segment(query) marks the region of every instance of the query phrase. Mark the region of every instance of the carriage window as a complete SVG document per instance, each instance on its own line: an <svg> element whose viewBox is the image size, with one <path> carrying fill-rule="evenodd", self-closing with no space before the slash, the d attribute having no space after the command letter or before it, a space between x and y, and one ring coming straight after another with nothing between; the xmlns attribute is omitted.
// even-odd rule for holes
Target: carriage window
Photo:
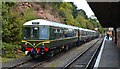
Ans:
<svg viewBox="0 0 120 69"><path fill-rule="evenodd" d="M63 36L64 34L63 33L63 29L61 28L52 28L51 35L52 39L61 39L65 36Z"/></svg>
<svg viewBox="0 0 120 69"><path fill-rule="evenodd" d="M24 34L24 39L29 39L30 38L30 34L31 28L29 27L25 27Z"/></svg>
<svg viewBox="0 0 120 69"><path fill-rule="evenodd" d="M32 39L38 39L39 37L39 27L32 27L32 33L31 31L32 37Z"/></svg>
<svg viewBox="0 0 120 69"><path fill-rule="evenodd" d="M25 27L24 34L24 39L38 39L39 37L39 27Z"/></svg>
<svg viewBox="0 0 120 69"><path fill-rule="evenodd" d="M85 36L86 32L82 30L81 31L81 35L84 36Z"/></svg>
<svg viewBox="0 0 120 69"><path fill-rule="evenodd" d="M74 30L74 36L78 36L78 30Z"/></svg>
<svg viewBox="0 0 120 69"><path fill-rule="evenodd" d="M48 28L46 27L41 27L40 30L40 39L48 39L49 38L48 33Z"/></svg>
<svg viewBox="0 0 120 69"><path fill-rule="evenodd" d="M48 39L49 38L48 27L40 26L42 27L25 27L24 32L24 39Z"/></svg>

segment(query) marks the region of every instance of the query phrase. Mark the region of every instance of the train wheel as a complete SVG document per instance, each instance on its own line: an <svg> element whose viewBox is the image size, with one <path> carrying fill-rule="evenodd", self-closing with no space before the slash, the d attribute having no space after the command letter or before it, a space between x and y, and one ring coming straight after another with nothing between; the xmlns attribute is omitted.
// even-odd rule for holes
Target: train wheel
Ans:
<svg viewBox="0 0 120 69"><path fill-rule="evenodd" d="M65 44L65 46L64 50L67 51L69 49L67 44L66 46Z"/></svg>
<svg viewBox="0 0 120 69"><path fill-rule="evenodd" d="M51 58L55 55L54 51L50 51L48 54L48 57Z"/></svg>
<svg viewBox="0 0 120 69"><path fill-rule="evenodd" d="M56 48L55 50L55 54L58 54L60 52L60 48Z"/></svg>

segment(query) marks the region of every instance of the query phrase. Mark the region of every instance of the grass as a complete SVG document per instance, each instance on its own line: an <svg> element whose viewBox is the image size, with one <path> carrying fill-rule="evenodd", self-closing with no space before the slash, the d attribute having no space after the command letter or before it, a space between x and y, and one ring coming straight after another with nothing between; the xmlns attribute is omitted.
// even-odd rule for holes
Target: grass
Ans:
<svg viewBox="0 0 120 69"><path fill-rule="evenodd" d="M0 62L4 63L9 62L14 60L19 59L25 56L24 53L20 53L22 54L16 54L16 57L15 58L11 58L5 57L0 58Z"/></svg>
<svg viewBox="0 0 120 69"><path fill-rule="evenodd" d="M1 46L3 47L0 47L4 49L4 53L1 55L0 56L1 56L0 61L1 62L5 63L6 62L12 61L13 60L18 59L25 56L25 54L19 50L19 49L22 47L18 45L14 45L7 43L3 42L2 45L0 45Z"/></svg>
<svg viewBox="0 0 120 69"><path fill-rule="evenodd" d="M2 58L0 62L4 63L14 60L14 58L9 58L3 57L5 58Z"/></svg>

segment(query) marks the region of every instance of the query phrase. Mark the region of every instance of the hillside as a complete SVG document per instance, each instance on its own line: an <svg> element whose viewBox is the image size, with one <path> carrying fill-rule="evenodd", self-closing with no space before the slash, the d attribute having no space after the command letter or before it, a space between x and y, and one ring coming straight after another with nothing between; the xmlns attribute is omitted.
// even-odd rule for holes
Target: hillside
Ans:
<svg viewBox="0 0 120 69"><path fill-rule="evenodd" d="M58 14L57 12L53 11L55 9L51 8L53 7L48 4L44 5L46 4L40 4L32 3L25 2L21 3L18 3L16 9L17 7L17 11L19 11L23 13L26 13L24 12L30 9L33 9L33 11L35 14L36 18L44 19L47 20L56 22L60 22L61 23L62 22L61 18Z"/></svg>

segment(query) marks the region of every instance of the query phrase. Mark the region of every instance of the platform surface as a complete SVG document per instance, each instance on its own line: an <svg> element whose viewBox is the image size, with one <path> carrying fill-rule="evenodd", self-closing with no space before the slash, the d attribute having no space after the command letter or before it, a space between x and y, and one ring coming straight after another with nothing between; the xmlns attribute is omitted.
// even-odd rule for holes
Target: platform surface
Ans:
<svg viewBox="0 0 120 69"><path fill-rule="evenodd" d="M102 50L101 58L99 63L99 67L98 65L99 69L105 68L110 69L119 69L119 56L120 58L119 54L119 50L117 46L111 39L109 40L106 39L104 45L103 52Z"/></svg>

